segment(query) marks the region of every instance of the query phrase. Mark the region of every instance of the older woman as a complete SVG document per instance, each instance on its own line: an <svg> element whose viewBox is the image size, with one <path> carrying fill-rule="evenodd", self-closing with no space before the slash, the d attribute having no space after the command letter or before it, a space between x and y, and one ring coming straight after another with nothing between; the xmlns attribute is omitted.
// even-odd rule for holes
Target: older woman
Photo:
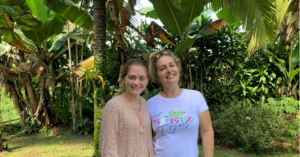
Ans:
<svg viewBox="0 0 300 157"><path fill-rule="evenodd" d="M152 81L160 83L163 89L161 93L149 99L147 103L150 116L152 123L152 128L155 134L153 139L154 149L154 153L156 157L198 157L198 147L197 142L199 130L199 126L202 139L204 153L205 157L212 157L214 148L214 132L211 124L211 120L207 105L205 100L199 91L184 89L179 88L180 70L179 60L174 55L171 51L163 50L151 54L150 59L150 64L149 68Z"/></svg>
<svg viewBox="0 0 300 157"><path fill-rule="evenodd" d="M125 87L125 91L120 95L115 97L108 101L103 111L101 126L99 143L100 147L100 152L102 157L154 157L152 141L151 124L145 99L140 96L140 95L144 90L148 83L149 79L149 74L147 66L142 60L132 59L126 62L121 71L120 76Z"/></svg>

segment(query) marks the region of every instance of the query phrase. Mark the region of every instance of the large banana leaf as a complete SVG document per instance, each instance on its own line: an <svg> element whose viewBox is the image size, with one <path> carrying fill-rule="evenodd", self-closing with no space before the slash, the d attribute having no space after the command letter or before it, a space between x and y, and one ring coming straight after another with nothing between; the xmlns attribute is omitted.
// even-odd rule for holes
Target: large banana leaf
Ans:
<svg viewBox="0 0 300 157"><path fill-rule="evenodd" d="M164 25L168 31L181 37L184 31L187 26L184 21L182 17L182 11L177 8L176 8L170 0L150 0L154 7L157 13L159 18Z"/></svg>
<svg viewBox="0 0 300 157"><path fill-rule="evenodd" d="M64 25L65 25L66 21L66 19L61 16L57 14L52 17L48 19L47 20L44 24L43 29L44 34L46 35L46 38L51 37L49 36L55 35L61 33L62 33Z"/></svg>
<svg viewBox="0 0 300 157"><path fill-rule="evenodd" d="M11 45L12 46L16 47L19 50L23 51L23 52L32 54L34 53L29 47L22 39L19 35L11 30L6 30L3 34L3 41L4 41Z"/></svg>
<svg viewBox="0 0 300 157"><path fill-rule="evenodd" d="M24 25L29 27L33 29L29 30L25 29L21 29L24 34L27 38L32 40L40 45L41 45L45 38L45 35L43 31L42 23L43 22L38 19L34 17L30 14L24 16L23 17L18 19L17 22L18 25Z"/></svg>
<svg viewBox="0 0 300 157"><path fill-rule="evenodd" d="M30 9L32 14L42 21L43 23L46 22L47 18L47 13L48 7L47 7L43 4L43 0L26 0L26 2L28 5Z"/></svg>
<svg viewBox="0 0 300 157"><path fill-rule="evenodd" d="M185 25L189 26L191 24L195 17L199 16L202 11L203 11L204 7L206 4L204 0L181 0L181 4L182 16L183 20L185 23Z"/></svg>
<svg viewBox="0 0 300 157"><path fill-rule="evenodd" d="M22 5L25 1L26 0L0 0L0 5L11 6L18 6Z"/></svg>
<svg viewBox="0 0 300 157"><path fill-rule="evenodd" d="M68 20L69 20L74 23L75 23L80 26L91 31L93 30L93 22L91 17L87 11L83 7L81 11L79 11L79 7L76 4L69 0L62 0L64 1L58 0L54 0L48 1L50 0L44 0L44 4L48 7L55 12L59 14Z"/></svg>

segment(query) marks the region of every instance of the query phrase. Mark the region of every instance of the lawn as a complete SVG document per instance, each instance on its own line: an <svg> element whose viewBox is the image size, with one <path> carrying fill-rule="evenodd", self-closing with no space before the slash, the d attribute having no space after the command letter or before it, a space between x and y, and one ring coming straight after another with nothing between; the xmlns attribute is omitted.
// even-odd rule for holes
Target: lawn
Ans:
<svg viewBox="0 0 300 157"><path fill-rule="evenodd" d="M14 119L20 118L19 114L18 113L16 108L14 107L12 99L10 99L9 95L5 95L5 90L0 88L0 108L2 120L3 122L8 121Z"/></svg>
<svg viewBox="0 0 300 157"><path fill-rule="evenodd" d="M8 144L8 152L6 149L4 152L0 153L0 157L46 157L44 156L51 157L59 157L63 156L78 157L91 157L93 154L93 136L91 135L83 136L75 135L53 136L47 137L39 135L28 135L30 136L25 136L12 139L8 141L4 142L4 144Z"/></svg>
<svg viewBox="0 0 300 157"><path fill-rule="evenodd" d="M83 136L85 135L75 135L53 136L47 137L36 134L35 135L31 135L9 139L10 140L3 143L8 145L8 152L6 149L4 152L0 153L0 157L44 157L44 156L51 157L64 157L68 156L73 157L91 157L93 154L93 136L91 135ZM260 157L258 156L267 157L296 157L300 156L296 153L290 154L279 152L275 152L267 154L250 154L239 151L235 149L221 148L223 147L215 146L215 157ZM203 153L201 145L199 146L200 153L198 157L203 157Z"/></svg>

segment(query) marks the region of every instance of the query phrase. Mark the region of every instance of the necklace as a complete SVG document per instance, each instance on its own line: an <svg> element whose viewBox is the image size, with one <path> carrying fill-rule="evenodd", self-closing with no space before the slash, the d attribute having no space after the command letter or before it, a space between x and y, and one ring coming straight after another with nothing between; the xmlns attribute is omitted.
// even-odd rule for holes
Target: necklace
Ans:
<svg viewBox="0 0 300 157"><path fill-rule="evenodd" d="M142 133L143 133L144 128L143 130L142 117L140 116L141 104L140 100L139 98L139 103L140 105L139 110L135 110L132 106L132 108L136 113L138 117L140 124L139 132Z"/></svg>
<svg viewBox="0 0 300 157"><path fill-rule="evenodd" d="M144 129L142 122L142 117L140 115L141 107L142 107L139 97L138 99L139 105L140 105L138 110L134 109L134 107L131 107L135 112L138 117L140 125L139 132L142 133L143 133ZM127 105L126 99L125 102Z"/></svg>

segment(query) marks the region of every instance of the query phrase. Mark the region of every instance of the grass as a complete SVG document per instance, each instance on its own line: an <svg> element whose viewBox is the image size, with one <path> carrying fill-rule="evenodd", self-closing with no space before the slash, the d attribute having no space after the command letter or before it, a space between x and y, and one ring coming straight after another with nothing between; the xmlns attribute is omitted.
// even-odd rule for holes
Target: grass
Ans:
<svg viewBox="0 0 300 157"><path fill-rule="evenodd" d="M4 142L4 144L8 144L8 152L6 149L4 152L0 153L0 157L33 157L31 156L38 157L45 157L43 156L52 157L68 156L73 157L91 157L94 151L93 148L93 136L91 135L84 136L76 135L54 136L47 137L39 135L28 135L30 136L25 136L12 139L8 141Z"/></svg>
<svg viewBox="0 0 300 157"><path fill-rule="evenodd" d="M6 121L14 119L20 118L19 114L18 114L17 110L14 106L13 104L13 100L8 97L10 96L6 95L5 96L5 92L3 88L2 90L0 87L0 107L2 120L3 122Z"/></svg>
<svg viewBox="0 0 300 157"><path fill-rule="evenodd" d="M31 156L38 157L46 156L49 157L92 157L94 152L93 147L93 135L86 135L88 136L80 135L75 135L53 136L48 137L37 134L33 134L35 135L30 135L14 138L3 143L8 145L8 149L1 153L0 152L0 157L33 157ZM297 153L291 154L280 152L273 152L266 154L249 154L235 149L231 149L215 146L215 150L214 157L296 157L300 156ZM199 157L203 157L202 146L199 146Z"/></svg>

